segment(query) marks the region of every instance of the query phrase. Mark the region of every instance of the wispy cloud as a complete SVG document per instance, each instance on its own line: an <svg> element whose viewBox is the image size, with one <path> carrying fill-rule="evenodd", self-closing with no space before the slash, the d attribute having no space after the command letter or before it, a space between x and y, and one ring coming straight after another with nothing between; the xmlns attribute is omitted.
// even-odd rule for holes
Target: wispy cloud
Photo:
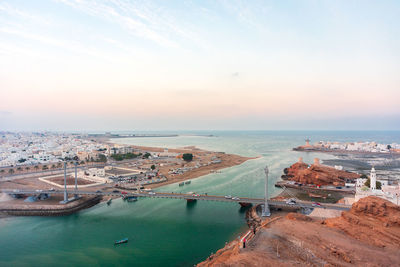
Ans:
<svg viewBox="0 0 400 267"><path fill-rule="evenodd" d="M235 16L238 21L243 24L256 29L259 31L264 32L266 29L266 25L259 19L268 16L268 12L270 11L270 7L262 1L253 1L233 0L229 1L225 0L220 0L219 2L225 10L226 10L230 13Z"/></svg>
<svg viewBox="0 0 400 267"><path fill-rule="evenodd" d="M6 14L15 17L17 17L24 20L37 22L38 23L47 24L54 23L44 16L40 16L24 10L19 9L7 3L1 1L0 6L0 13Z"/></svg>
<svg viewBox="0 0 400 267"><path fill-rule="evenodd" d="M8 27L0 27L0 32L12 35L18 36L18 37L35 41L48 45L70 51L79 54L88 55L110 61L113 59L108 57L102 53L93 48L89 48L82 45L80 43L68 40L63 40L48 36L15 29ZM22 53L26 53L28 51L18 48L13 48L9 46L3 46L3 49L7 49L17 53L18 52Z"/></svg>
<svg viewBox="0 0 400 267"><path fill-rule="evenodd" d="M153 24L145 23L151 21L148 14L140 11L132 5L118 1L111 1L104 3L94 1L64 0L60 0L60 2L93 16L99 17L103 19L117 23L134 35L151 40L161 45L171 47L176 47L177 45L175 42L167 38L152 28Z"/></svg>
<svg viewBox="0 0 400 267"><path fill-rule="evenodd" d="M158 6L153 5L149 2L131 2L120 0L100 1L70 0L57 0L60 2L92 16L118 24L122 28L134 36L150 40L162 46L169 47L180 47L179 40L181 39L190 41L196 45L206 47L206 43L192 30L187 29L178 22L175 17L166 10Z"/></svg>

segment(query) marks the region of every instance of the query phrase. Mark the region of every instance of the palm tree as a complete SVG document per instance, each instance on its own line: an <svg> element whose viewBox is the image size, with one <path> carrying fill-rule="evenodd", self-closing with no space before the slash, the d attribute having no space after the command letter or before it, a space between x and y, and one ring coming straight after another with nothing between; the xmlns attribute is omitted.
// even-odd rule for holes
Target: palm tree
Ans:
<svg viewBox="0 0 400 267"><path fill-rule="evenodd" d="M37 170L40 168L38 167L40 166L36 165L33 167Z"/></svg>
<svg viewBox="0 0 400 267"><path fill-rule="evenodd" d="M48 169L47 165L43 165L42 168L42 170L44 170Z"/></svg>
<svg viewBox="0 0 400 267"><path fill-rule="evenodd" d="M28 171L30 170L30 167L25 167L25 170Z"/></svg>
<svg viewBox="0 0 400 267"><path fill-rule="evenodd" d="M10 169L7 171L11 174L14 173L14 169Z"/></svg>
<svg viewBox="0 0 400 267"><path fill-rule="evenodd" d="M22 167L18 167L17 170L20 171L22 170Z"/></svg>
<svg viewBox="0 0 400 267"><path fill-rule="evenodd" d="M2 169L1 168L0 173L4 173L4 170Z"/></svg>
<svg viewBox="0 0 400 267"><path fill-rule="evenodd" d="M56 168L56 165L54 164L52 164L51 168L54 169Z"/></svg>
<svg viewBox="0 0 400 267"><path fill-rule="evenodd" d="M60 168L62 167L62 163L60 161L58 164L57 162L57 167Z"/></svg>

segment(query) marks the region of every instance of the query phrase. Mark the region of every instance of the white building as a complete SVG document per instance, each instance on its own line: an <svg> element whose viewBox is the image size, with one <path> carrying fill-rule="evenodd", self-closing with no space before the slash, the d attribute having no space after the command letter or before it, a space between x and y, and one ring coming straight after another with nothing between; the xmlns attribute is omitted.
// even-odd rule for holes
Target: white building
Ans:
<svg viewBox="0 0 400 267"><path fill-rule="evenodd" d="M372 167L370 175L370 189L371 191L375 191L376 189L376 172L374 168L375 167Z"/></svg>
<svg viewBox="0 0 400 267"><path fill-rule="evenodd" d="M388 181L384 180L380 180L381 185L381 189L376 189L376 184L377 178L375 169L372 167L370 175L370 187L368 188L364 186L367 179L362 178L358 178L356 182L356 187L355 202L362 198L370 196L376 196L382 198L391 202L399 206L400 189L400 185L388 185Z"/></svg>

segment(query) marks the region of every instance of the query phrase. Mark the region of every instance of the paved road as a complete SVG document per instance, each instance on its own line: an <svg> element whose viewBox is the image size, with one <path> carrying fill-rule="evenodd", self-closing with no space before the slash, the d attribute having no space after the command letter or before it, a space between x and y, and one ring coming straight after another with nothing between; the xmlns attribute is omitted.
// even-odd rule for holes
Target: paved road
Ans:
<svg viewBox="0 0 400 267"><path fill-rule="evenodd" d="M25 173L19 173L11 175L10 176L7 172L0 175L0 181L11 181L16 179L31 178L29 177L45 176L59 174L63 174L65 169L61 168L56 168L58 169L38 170L33 172ZM94 164L92 165L79 165L78 164L77 169L83 169L108 166L107 165L101 164ZM69 173L74 172L75 168L76 167L67 167L67 173ZM32 166L28 166L32 168L34 167Z"/></svg>
<svg viewBox="0 0 400 267"><path fill-rule="evenodd" d="M343 193L350 194L355 194L355 188L347 188L343 186L341 189L336 188L333 186L321 186L320 188L306 185L298 186L300 185L292 184L291 182L281 181L280 181L275 184L275 187L288 188L293 188L297 189L306 190L326 192L326 191Z"/></svg>
<svg viewBox="0 0 400 267"><path fill-rule="evenodd" d="M75 191L71 190L67 192L70 194L87 195L117 196L121 197L126 196L146 197L157 198L185 199L207 200L208 201L234 202L239 203L262 204L264 203L264 199L258 198L244 198L237 199L225 198L224 196L192 194L172 193L150 192L146 192L142 191L133 193L129 192L119 191L121 192L85 191ZM288 204L284 201L278 201L270 200L268 202L270 206L275 207L286 207L309 208L314 208L313 203L308 201L299 201L295 204ZM8 194L28 194L26 195L43 193L54 194L64 194L64 191L60 190L52 191L47 190L43 190L39 191L35 190L2 189L0 192ZM321 203L320 209L321 208L340 210L348 210L352 207L350 205L338 204L329 204Z"/></svg>

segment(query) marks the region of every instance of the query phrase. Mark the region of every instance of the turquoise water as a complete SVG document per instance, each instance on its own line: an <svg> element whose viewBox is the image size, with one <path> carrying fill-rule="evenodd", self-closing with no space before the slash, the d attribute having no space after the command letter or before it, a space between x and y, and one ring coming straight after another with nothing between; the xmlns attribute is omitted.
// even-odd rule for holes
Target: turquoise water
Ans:
<svg viewBox="0 0 400 267"><path fill-rule="evenodd" d="M104 203L70 216L56 217L14 217L0 219L0 266L91 266L192 266L220 248L227 242L235 238L246 229L243 210L236 204L200 201L190 206L183 200L141 199L133 204L114 199L110 207ZM177 192L186 191L223 195L228 194L240 196L263 197L264 174L263 169L268 163L270 171L270 194L276 194L280 192L272 186L281 174L283 169L297 160L300 155L310 163L315 156L324 159L332 158L330 154L294 152L291 148L304 143L304 137L310 137L312 141L323 140L351 141L372 140L385 143L400 142L400 132L210 132L217 137L203 137L187 136L170 138L157 138L115 139L116 142L150 146L169 147L179 147L193 145L201 148L248 156L260 156L260 158L247 161L241 165L225 169L220 173L211 174L192 180L191 184L183 187L173 184L158 189L158 191L172 191ZM129 243L114 247L113 241L125 237L129 237Z"/></svg>

